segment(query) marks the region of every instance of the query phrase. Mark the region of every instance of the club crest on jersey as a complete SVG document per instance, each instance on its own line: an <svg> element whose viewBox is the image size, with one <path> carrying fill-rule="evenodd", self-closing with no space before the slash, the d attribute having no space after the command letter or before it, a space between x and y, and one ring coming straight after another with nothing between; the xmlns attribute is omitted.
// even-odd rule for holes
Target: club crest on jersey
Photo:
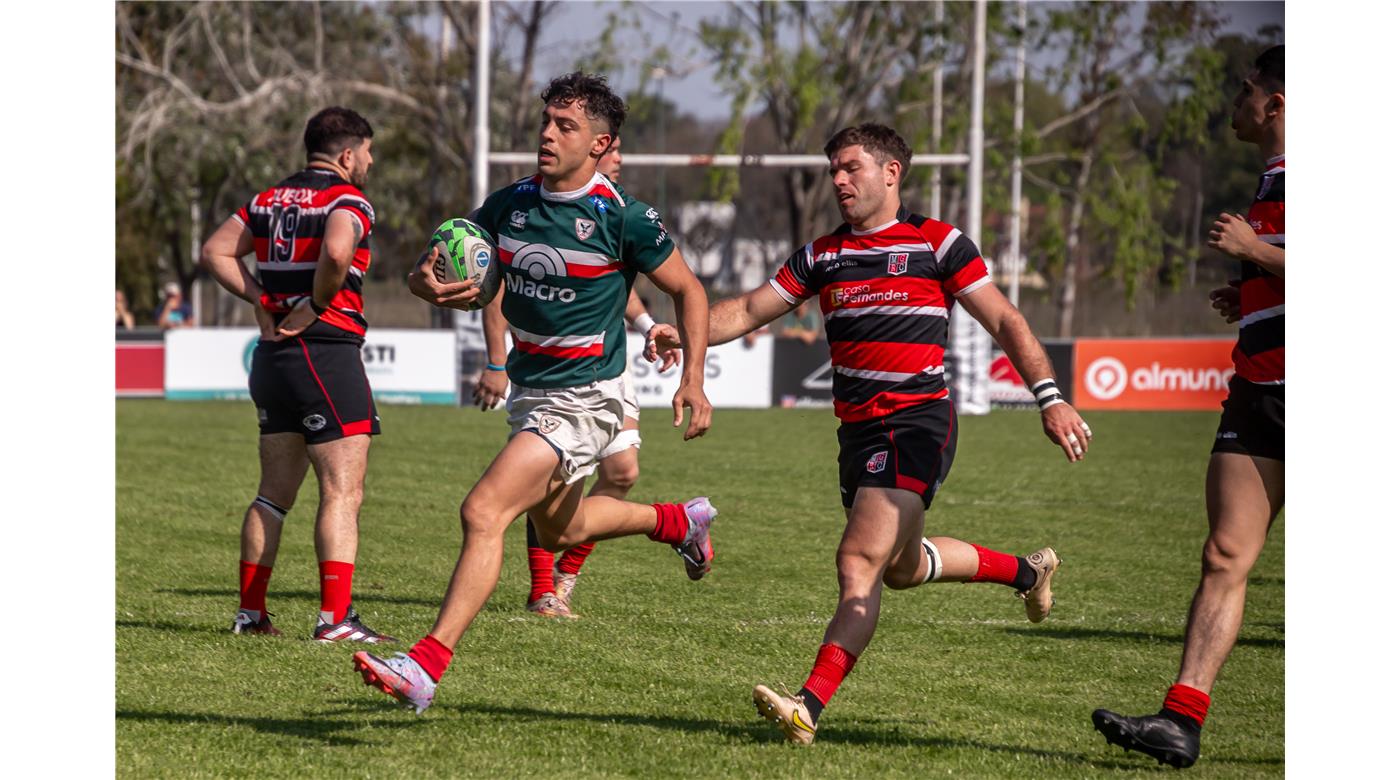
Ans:
<svg viewBox="0 0 1400 780"><path fill-rule="evenodd" d="M880 473L885 469L888 456L888 451L881 451L873 455L866 463L866 470L870 473Z"/></svg>
<svg viewBox="0 0 1400 780"><path fill-rule="evenodd" d="M595 221L577 218L575 220L575 227L576 235L580 241L586 241L594 232L596 225Z"/></svg>
<svg viewBox="0 0 1400 780"><path fill-rule="evenodd" d="M509 219L511 226L518 229L523 228L527 218L526 212L516 210L512 212Z"/></svg>
<svg viewBox="0 0 1400 780"><path fill-rule="evenodd" d="M901 275L907 272L909 253L891 253L888 255L887 272L890 275Z"/></svg>

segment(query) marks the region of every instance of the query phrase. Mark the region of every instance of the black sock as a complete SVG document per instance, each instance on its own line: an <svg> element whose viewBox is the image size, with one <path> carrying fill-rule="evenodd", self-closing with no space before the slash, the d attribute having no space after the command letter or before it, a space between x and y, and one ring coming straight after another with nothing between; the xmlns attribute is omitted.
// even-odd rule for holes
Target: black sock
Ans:
<svg viewBox="0 0 1400 780"><path fill-rule="evenodd" d="M1201 726L1193 719L1183 714L1170 710L1162 707L1157 716L1165 718L1174 722L1191 732L1199 734L1201 730Z"/></svg>
<svg viewBox="0 0 1400 780"><path fill-rule="evenodd" d="M1021 592L1027 591L1034 586L1036 582L1037 572L1029 563L1025 557L1017 557L1017 572L1014 582L1011 584L1014 590Z"/></svg>
<svg viewBox="0 0 1400 780"><path fill-rule="evenodd" d="M825 706L816 694L805 687L798 692L798 697L802 699L806 705L813 722L811 725L815 726Z"/></svg>

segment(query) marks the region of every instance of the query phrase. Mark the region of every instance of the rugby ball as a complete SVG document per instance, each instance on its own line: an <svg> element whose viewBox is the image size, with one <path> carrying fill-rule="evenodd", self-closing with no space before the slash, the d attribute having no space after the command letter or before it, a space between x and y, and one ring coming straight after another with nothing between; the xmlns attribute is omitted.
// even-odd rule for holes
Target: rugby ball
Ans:
<svg viewBox="0 0 1400 780"><path fill-rule="evenodd" d="M487 231L478 225L466 219L454 218L444 222L435 230L429 243L429 251L436 247L438 254L432 271L439 284L473 280L482 292L470 308L479 309L490 303L498 292L501 278L495 245Z"/></svg>

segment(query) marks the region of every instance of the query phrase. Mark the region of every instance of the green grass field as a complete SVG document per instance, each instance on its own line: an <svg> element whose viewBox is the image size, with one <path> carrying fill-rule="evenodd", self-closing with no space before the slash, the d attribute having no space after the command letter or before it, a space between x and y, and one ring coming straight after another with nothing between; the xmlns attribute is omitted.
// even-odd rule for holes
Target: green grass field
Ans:
<svg viewBox="0 0 1400 780"><path fill-rule="evenodd" d="M321 646L308 639L319 604L311 525L317 492L311 479L289 518L268 601L284 637L233 637L240 518L256 487L256 427L251 404L124 401L117 404L117 772L119 776L526 777L873 777L1114 777L1163 772L1149 758L1108 748L1088 720L1100 705L1135 714L1156 710L1178 662L1184 615L1195 585L1205 522L1201 490L1216 414L1091 414L1096 440L1087 462L1071 466L1043 437L1035 414L1014 411L963 420L956 465L928 515L927 530L1022 554L1051 543L1065 561L1056 580L1057 607L1047 622L1032 627L1010 589L991 585L937 585L886 594L878 634L823 717L815 746L793 748L754 714L749 693L755 682L801 686L836 600L833 553L843 525L835 478L835 420L827 410L720 411L708 436L685 444L662 411L646 411L638 501L675 500L707 493L718 507L715 571L693 584L672 552L641 537L604 542L589 559L574 599L582 620L562 624L527 615L523 523L511 527L501 585L459 647L432 709L418 718L363 685L350 668L350 646ZM355 586L357 607L370 625L412 642L430 627L460 544L457 504L505 439L504 417L468 409L383 407L383 435L372 448ZM1241 638L1217 685L1195 777L1282 776L1284 767L1284 530L1281 518L1253 575Z"/></svg>

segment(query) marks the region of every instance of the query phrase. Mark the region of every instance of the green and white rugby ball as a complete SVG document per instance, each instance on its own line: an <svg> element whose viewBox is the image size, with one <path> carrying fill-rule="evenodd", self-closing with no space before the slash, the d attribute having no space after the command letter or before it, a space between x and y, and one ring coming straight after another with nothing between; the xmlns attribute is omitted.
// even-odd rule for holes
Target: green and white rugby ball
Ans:
<svg viewBox="0 0 1400 780"><path fill-rule="evenodd" d="M481 292L471 308L478 309L490 303L499 290L501 277L496 248L488 232L477 224L462 218L453 218L442 223L434 232L429 244L429 251L436 247L438 255L433 267L434 276L439 283L452 283L473 280Z"/></svg>

